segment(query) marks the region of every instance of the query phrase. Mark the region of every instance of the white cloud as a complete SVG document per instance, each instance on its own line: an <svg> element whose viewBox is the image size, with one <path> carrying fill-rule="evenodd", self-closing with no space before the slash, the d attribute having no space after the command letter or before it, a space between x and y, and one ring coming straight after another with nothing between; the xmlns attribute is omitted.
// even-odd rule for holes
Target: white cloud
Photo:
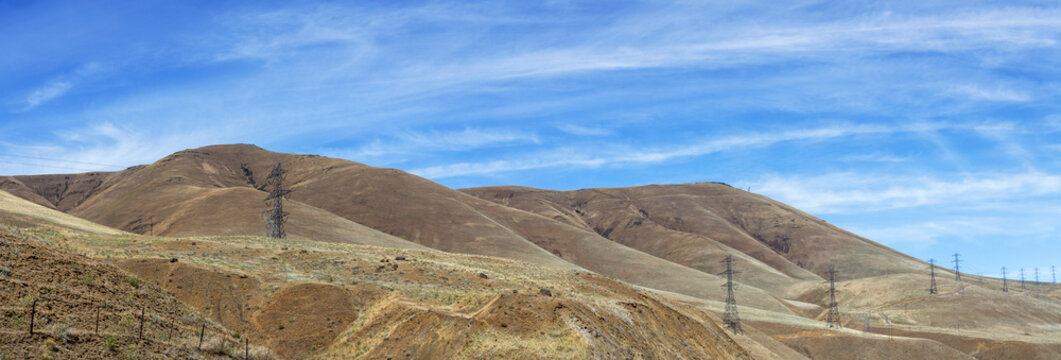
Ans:
<svg viewBox="0 0 1061 360"><path fill-rule="evenodd" d="M1055 9L1004 8L991 10L957 10L939 15L870 13L859 17L842 17L809 23L790 13L781 21L745 23L705 18L703 14L726 14L708 4L682 4L620 15L546 40L531 35L504 47L483 46L484 34L493 26L535 23L541 26L545 37L561 25L576 25L587 19L513 16L499 7L471 7L458 4L434 4L398 10L332 6L318 7L308 10L280 10L257 14L221 17L217 22L229 24L230 34L194 40L211 44L212 60L251 59L304 62L313 70L299 75L329 80L352 79L375 81L390 87L408 84L411 92L428 92L457 85L585 72L672 67L722 68L745 64L764 64L813 59L830 62L861 58L894 51L931 51L954 52L988 48L1040 48L1053 46L1061 25L1061 12ZM976 98L1004 101L1027 101L1031 95L1014 90L963 86L949 91ZM445 42L435 38L435 33L418 34L400 43L384 41L393 33L412 33L425 24L458 31L445 31ZM328 45L328 53L304 51ZM322 54L329 59L325 67L317 62ZM388 56L390 60L380 64L380 55ZM300 69L280 67L279 71Z"/></svg>
<svg viewBox="0 0 1061 360"><path fill-rule="evenodd" d="M406 143L401 146L410 145L418 149L429 150L447 150L454 151L469 150L494 145L514 143L533 143L537 144L541 142L537 135L532 133L505 129L488 129L466 128L461 131L442 132L438 131L426 132L406 132L398 137Z"/></svg>
<svg viewBox="0 0 1061 360"><path fill-rule="evenodd" d="M844 157L840 160L854 162L869 162L892 163L899 163L908 161L909 157L903 157L892 154L881 153L877 152L877 153L849 155Z"/></svg>
<svg viewBox="0 0 1061 360"><path fill-rule="evenodd" d="M91 76L97 75L102 71L102 67L98 63L90 62L65 75L57 77L32 90L25 98L24 103L25 104L21 111L27 111L67 94L76 84Z"/></svg>
<svg viewBox="0 0 1061 360"><path fill-rule="evenodd" d="M163 134L150 133L111 122L97 122L79 128L55 132L60 141L45 145L20 145L0 142L0 148L4 154L16 154L17 158L0 158L0 173L21 175L99 171L116 171L131 166L152 163L167 155L180 150L219 143L225 135L209 131L172 132Z"/></svg>
<svg viewBox="0 0 1061 360"><path fill-rule="evenodd" d="M1034 99L1029 93L1016 90L1000 88L988 88L972 85L954 86L951 91L957 95L966 96L975 100L1011 102L1027 102Z"/></svg>
<svg viewBox="0 0 1061 360"><path fill-rule="evenodd" d="M458 152L489 148L511 146L525 144L540 144L541 140L537 135L531 132L509 129L486 129L469 127L459 131L434 131L418 132L408 131L392 136L390 141L385 141L378 138L356 149L321 149L320 152L332 156L363 162L371 161L376 165L381 165L380 161L386 164L405 162L410 156L443 151Z"/></svg>
<svg viewBox="0 0 1061 360"><path fill-rule="evenodd" d="M636 148L609 146L587 146L577 150L567 149L552 149L524 156L519 160L472 162L437 166L411 170L411 172L430 178L437 179L459 176L488 174L498 172L515 171L566 166L596 166L647 163L660 163L678 158L702 156L724 151L760 147L765 147L784 142L803 142L824 141L862 135L885 135L900 132L931 132L949 128L960 128L966 125L939 123L913 123L899 126L873 125L837 125L818 128L783 131L771 133L751 133L728 136L706 138L698 142L664 148ZM575 159L568 158L576 155Z"/></svg>
<svg viewBox="0 0 1061 360"><path fill-rule="evenodd" d="M53 80L38 88L33 90L25 99L26 107L22 110L30 110L44 103L61 96L71 89L73 83L63 80Z"/></svg>
<svg viewBox="0 0 1061 360"><path fill-rule="evenodd" d="M750 186L758 192L812 213L836 214L943 204L972 203L1061 194L1061 175L1035 172L1027 172L1015 174L975 174L956 179L944 179L925 176L904 176L858 173L837 173L815 176L772 176L762 180L738 184L742 187Z"/></svg>
<svg viewBox="0 0 1061 360"><path fill-rule="evenodd" d="M557 129L563 132L574 135L585 136L603 136L612 134L611 130L605 128L593 127L588 127L575 124L564 124L557 127Z"/></svg>
<svg viewBox="0 0 1061 360"><path fill-rule="evenodd" d="M604 165L608 161L604 159L577 155L577 150L555 152L553 156L524 158L516 160L499 160L483 162L464 162L438 166L434 166L412 170L409 172L430 179L437 179L461 176L478 175L489 175L502 172L537 169L564 166L593 167Z"/></svg>

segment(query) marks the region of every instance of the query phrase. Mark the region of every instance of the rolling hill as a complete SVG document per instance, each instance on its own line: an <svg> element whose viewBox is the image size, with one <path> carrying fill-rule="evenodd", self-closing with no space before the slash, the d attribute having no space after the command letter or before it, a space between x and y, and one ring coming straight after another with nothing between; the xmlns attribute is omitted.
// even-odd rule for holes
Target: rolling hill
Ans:
<svg viewBox="0 0 1061 360"><path fill-rule="evenodd" d="M92 258L109 258L126 272L151 281L171 297L230 331L251 332L250 340L267 345L282 357L369 358L439 354L460 358L553 356L563 358L669 358L678 353L687 358L842 359L857 355L875 359L938 358L1049 358L1060 353L1061 289L1049 284L1041 290L1002 292L997 278L966 283L964 289L940 276L940 295L927 294L927 264L772 199L718 183L703 183L557 191L507 186L455 190L405 172L320 156L277 153L238 143L184 150L152 163L115 172L3 177L0 185L0 220L15 237L45 239ZM262 239L266 174L278 162L287 170L289 240ZM721 259L731 255L739 272L736 295L747 334L728 337L717 328L725 299ZM828 296L824 272L832 266L838 270L837 294L845 329L827 328L823 322ZM540 288L550 288L559 296L543 295Z"/></svg>
<svg viewBox="0 0 1061 360"><path fill-rule="evenodd" d="M651 288L723 301L719 277L642 252L607 239L593 231L481 199L398 170L377 168L344 160L315 156L274 153L251 145L220 145L178 152L150 165L134 167L119 172L72 175L18 176L6 182L18 194L37 194L26 199L39 202L42 197L53 207L95 222L134 233L176 236L221 235L259 235L265 231L260 211L264 210L263 176L278 162L284 164L291 190L288 233L294 238L407 248L430 248L450 252L503 257L556 268L585 269ZM739 290L760 307L786 312L785 307L763 291L751 286Z"/></svg>

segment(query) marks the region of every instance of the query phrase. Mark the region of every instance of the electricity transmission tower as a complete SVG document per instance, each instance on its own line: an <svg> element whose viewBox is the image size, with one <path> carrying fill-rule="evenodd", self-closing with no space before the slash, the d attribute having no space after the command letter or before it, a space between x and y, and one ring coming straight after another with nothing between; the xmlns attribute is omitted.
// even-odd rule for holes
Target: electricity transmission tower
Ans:
<svg viewBox="0 0 1061 360"><path fill-rule="evenodd" d="M267 184L271 187L271 191L265 199L268 205L268 209L263 212L267 230L267 236L280 239L285 238L286 234L284 224L287 213L283 211L283 197L292 191L283 189L283 182L285 178L286 171L282 168L280 163L277 163L267 178Z"/></svg>
<svg viewBox="0 0 1061 360"><path fill-rule="evenodd" d="M934 270L935 266L934 263L934 259L929 259L930 265L930 273L931 279L929 292L931 293L929 294L937 294L938 292L935 277Z"/></svg>
<svg viewBox="0 0 1061 360"><path fill-rule="evenodd" d="M1008 292L1008 285L1006 275L1006 268L1002 266L1003 291L1002 289L1003 292Z"/></svg>
<svg viewBox="0 0 1061 360"><path fill-rule="evenodd" d="M730 329L735 334L743 334L734 294L734 285L732 279L733 275L737 273L732 268L732 257L728 255L721 261L725 264L725 271L718 275L725 275L727 280L723 286L726 288L727 292L725 309L723 319L724 326Z"/></svg>
<svg viewBox="0 0 1061 360"><path fill-rule="evenodd" d="M828 305L829 306L826 320L830 328L835 327L839 328L842 327L840 320L840 315L837 307L837 303L835 295L835 275L836 271L831 265L828 271L830 288L829 290L830 298Z"/></svg>
<svg viewBox="0 0 1061 360"><path fill-rule="evenodd" d="M1026 290L1025 283L1024 273L1024 269L1022 267L1020 270L1020 284L1021 290Z"/></svg>
<svg viewBox="0 0 1061 360"><path fill-rule="evenodd" d="M959 286L959 291L964 290L964 285L961 278L960 267L960 254L956 253L952 256L954 256L954 265L956 280Z"/></svg>
<svg viewBox="0 0 1061 360"><path fill-rule="evenodd" d="M1039 280L1039 274L1037 266L1035 269L1034 267L1034 278L1035 280L1036 290L1041 290L1041 286Z"/></svg>

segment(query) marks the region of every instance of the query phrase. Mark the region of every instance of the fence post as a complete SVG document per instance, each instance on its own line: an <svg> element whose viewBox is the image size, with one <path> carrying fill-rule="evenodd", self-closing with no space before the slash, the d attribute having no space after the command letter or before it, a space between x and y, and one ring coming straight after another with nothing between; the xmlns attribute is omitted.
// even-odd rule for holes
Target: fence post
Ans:
<svg viewBox="0 0 1061 360"><path fill-rule="evenodd" d="M144 318L146 307L146 305L143 305L140 320L139 333L138 338L139 336L139 340L143 340L143 330Z"/></svg>
<svg viewBox="0 0 1061 360"><path fill-rule="evenodd" d="M101 308L97 307L97 310L95 322L95 334L98 335L99 333L99 325L100 313L100 309Z"/></svg>
<svg viewBox="0 0 1061 360"><path fill-rule="evenodd" d="M244 338L245 340L245 360L249 360L249 338Z"/></svg>
<svg viewBox="0 0 1061 360"><path fill-rule="evenodd" d="M34 324L36 308L37 303L38 299L35 298L32 304L31 311L31 317L29 327L29 334L32 336L34 332Z"/></svg>
<svg viewBox="0 0 1061 360"><path fill-rule="evenodd" d="M205 331L205 322L202 326L200 334L199 341L197 348L197 350L201 350L201 346L202 344L203 338Z"/></svg>

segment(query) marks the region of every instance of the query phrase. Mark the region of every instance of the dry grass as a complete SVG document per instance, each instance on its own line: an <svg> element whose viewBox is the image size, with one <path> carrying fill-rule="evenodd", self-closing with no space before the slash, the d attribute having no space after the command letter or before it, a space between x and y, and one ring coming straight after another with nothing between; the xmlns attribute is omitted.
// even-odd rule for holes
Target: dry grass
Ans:
<svg viewBox="0 0 1061 360"><path fill-rule="evenodd" d="M5 219L31 223L50 223L59 226L84 232L107 235L129 235L125 232L101 225L52 209L24 200L0 189L0 211Z"/></svg>
<svg viewBox="0 0 1061 360"><path fill-rule="evenodd" d="M396 338L415 342L419 336L407 332L433 328L425 322L438 321L450 331L460 331L469 318L486 308L498 294L529 294L535 297L541 287L551 288L555 298L570 304L586 304L590 310L614 307L617 301L635 301L634 290L597 275L541 267L506 259L450 254L437 251L407 250L360 245L243 236L183 238L179 239L130 235L120 236L89 234L48 226L19 229L23 236L42 239L57 246L124 265L123 259L157 259L132 270L163 266L190 265L224 274L245 275L260 282L250 293L264 303L246 303L252 307L263 307L282 289L306 281L352 289L375 287L386 292L387 296L362 309L356 321L339 330L337 340L312 349L312 353L328 358L349 358L359 354L375 354L392 347ZM583 358L590 346L567 319L560 318L540 332L513 333L505 327L517 326L522 320L507 304L492 311L513 313L489 322L470 334L467 345L449 344L455 358L479 358L531 353L554 358ZM171 287L185 282L166 282L166 270L136 273L146 286L169 286L180 298L182 290ZM207 336L203 349L214 354L243 354L230 340L227 349L222 349L220 338ZM630 322L608 311L598 310L603 316L624 323ZM213 316L213 311L200 309L204 315ZM169 263L170 258L180 259L178 263ZM489 274L485 280L479 273ZM639 336L659 336L647 333ZM406 260L395 260L403 255Z"/></svg>

